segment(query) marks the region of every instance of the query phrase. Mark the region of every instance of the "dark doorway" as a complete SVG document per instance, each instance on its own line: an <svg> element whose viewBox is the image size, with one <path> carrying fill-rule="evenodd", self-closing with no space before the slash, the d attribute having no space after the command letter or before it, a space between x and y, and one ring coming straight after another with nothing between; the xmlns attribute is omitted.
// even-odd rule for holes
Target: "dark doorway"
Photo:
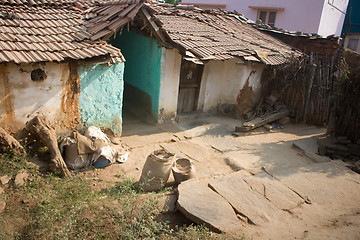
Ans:
<svg viewBox="0 0 360 240"><path fill-rule="evenodd" d="M181 66L180 81L179 86L178 105L177 109L178 113L186 113L198 110L197 109L197 106L199 95L201 80L202 75L203 71L203 65L196 64L192 62L183 60Z"/></svg>

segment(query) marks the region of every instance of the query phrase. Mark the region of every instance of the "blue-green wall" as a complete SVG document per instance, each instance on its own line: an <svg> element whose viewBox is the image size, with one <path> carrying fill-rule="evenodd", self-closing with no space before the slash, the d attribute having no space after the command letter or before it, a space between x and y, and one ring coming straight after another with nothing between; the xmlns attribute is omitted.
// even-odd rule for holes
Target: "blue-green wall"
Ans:
<svg viewBox="0 0 360 240"><path fill-rule="evenodd" d="M359 33L360 31L360 13L359 15L360 7L360 1L358 0L349 0L346 17L345 18L343 27L342 32L342 34L344 34L346 30L348 30L348 33ZM348 27L348 20L350 16L350 29L347 29ZM350 8L351 10L351 17L350 14Z"/></svg>
<svg viewBox="0 0 360 240"><path fill-rule="evenodd" d="M123 33L110 41L113 46L120 48L126 60L125 65L124 81L139 89L147 94L151 97L151 109L153 117L156 119L158 118L159 106L160 81L161 69L161 48L156 39L144 36L134 32L124 30Z"/></svg>
<svg viewBox="0 0 360 240"><path fill-rule="evenodd" d="M120 62L110 66L103 64L89 64L83 65L78 68L78 72L80 79L80 91L79 102L81 119L84 124L89 126L91 125L103 128L109 128L118 134L122 132L122 114L123 92L123 88L124 84L123 81L124 63Z"/></svg>

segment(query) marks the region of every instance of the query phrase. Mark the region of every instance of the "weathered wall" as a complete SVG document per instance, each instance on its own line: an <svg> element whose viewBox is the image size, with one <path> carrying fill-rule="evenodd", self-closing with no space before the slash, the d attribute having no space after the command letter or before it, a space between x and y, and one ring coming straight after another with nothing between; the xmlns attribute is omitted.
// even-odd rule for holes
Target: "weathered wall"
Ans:
<svg viewBox="0 0 360 240"><path fill-rule="evenodd" d="M177 110L178 99L179 85L180 76L181 62L182 57L176 49L170 49L162 48L161 69L160 97L159 98L159 117L158 121L163 122L169 120L174 120L176 116Z"/></svg>
<svg viewBox="0 0 360 240"><path fill-rule="evenodd" d="M255 64L245 63L239 59L232 59L225 61L211 61L205 64L204 72L202 78L199 99L199 108L206 112L209 111L216 111L221 104L237 104L237 98L248 79L248 88L251 87L254 96L252 100L253 104L257 101L261 94L260 81L262 73L265 68L265 64Z"/></svg>
<svg viewBox="0 0 360 240"><path fill-rule="evenodd" d="M111 129L115 134L121 134L122 128L122 113L123 91L123 79L124 63L120 62L111 66L104 64L87 64L81 65L78 69L80 80L80 94L79 101L81 120L85 125L94 125L98 127Z"/></svg>
<svg viewBox="0 0 360 240"><path fill-rule="evenodd" d="M6 64L1 64L0 87L0 96L2 104L1 103L0 112L2 124L3 125L11 124L13 128L18 128L29 119L38 114L44 114L50 121L59 121L64 118L62 112L67 110L61 108L66 106L61 104L65 95L65 86L69 71L67 64L49 63L23 64L18 65L13 63L8 63ZM41 81L33 81L31 78L31 72L36 69L43 69L47 77Z"/></svg>
<svg viewBox="0 0 360 240"><path fill-rule="evenodd" d="M125 99L124 105L128 104L127 100L131 101L132 108L138 108L137 111L143 111L145 115L150 109L153 118L158 120L161 71L161 60L162 52L161 48L158 44L156 39L144 36L131 31L129 32L125 31L118 37L110 42L112 45L120 48L126 60L125 66L124 81L134 87L138 89L132 93L126 92L132 88L125 89L126 95L137 95L135 99L129 98ZM138 102L147 102L150 95L151 101L147 106L138 106ZM139 101L136 99L143 99Z"/></svg>
<svg viewBox="0 0 360 240"><path fill-rule="evenodd" d="M13 63L0 64L0 125L11 128L15 130L21 127L28 120L39 114L46 116L51 123L59 130L63 128L74 127L79 123L112 129L115 133L121 133L121 118L123 83L122 79L124 63L120 63L112 66L88 64L85 62L71 61L68 63L55 63L49 62L45 63L23 64L18 65ZM40 69L44 71L46 76L44 80L37 81L33 81L31 77L31 72L36 69Z"/></svg>

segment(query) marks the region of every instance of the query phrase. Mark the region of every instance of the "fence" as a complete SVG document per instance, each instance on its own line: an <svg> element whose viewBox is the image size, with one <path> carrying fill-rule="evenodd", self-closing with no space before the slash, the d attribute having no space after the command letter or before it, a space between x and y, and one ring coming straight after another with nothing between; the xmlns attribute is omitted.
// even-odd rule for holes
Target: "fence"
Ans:
<svg viewBox="0 0 360 240"><path fill-rule="evenodd" d="M335 57L323 56L313 54L309 57L305 57L299 60L297 59L293 59L290 64L279 67L272 67L265 70L262 76L262 94L263 100L274 91L275 91L281 95L280 100L292 110L296 122L303 122L322 126L326 124L328 120L329 110L329 101L332 90L333 83L335 79Z"/></svg>

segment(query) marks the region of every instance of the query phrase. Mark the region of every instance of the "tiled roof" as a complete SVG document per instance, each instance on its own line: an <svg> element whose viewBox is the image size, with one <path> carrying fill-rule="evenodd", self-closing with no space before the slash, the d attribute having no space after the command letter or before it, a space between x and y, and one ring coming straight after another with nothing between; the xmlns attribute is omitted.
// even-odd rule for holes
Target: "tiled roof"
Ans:
<svg viewBox="0 0 360 240"><path fill-rule="evenodd" d="M78 4L82 1L58 0L0 0L0 62L28 63L46 61L63 61L66 59L82 59L105 55L109 54L114 57L119 61L124 60L121 54L120 50L104 42L91 40L91 35L86 28Z"/></svg>
<svg viewBox="0 0 360 240"><path fill-rule="evenodd" d="M143 4L141 0L102 0L94 6L89 8L83 13L87 22L85 26L87 27L92 36L91 38L92 40L105 39L109 37L115 33L126 24L134 18Z"/></svg>
<svg viewBox="0 0 360 240"><path fill-rule="evenodd" d="M224 60L236 57L242 57L246 60L257 60L269 65L277 65L283 63L292 56L299 56L300 53L288 45L254 28L245 21L242 16L224 11L216 10L203 10L189 6L174 6L166 4L150 3L146 3L148 11L152 14L152 18L160 22L159 26L172 43L195 55L199 60L207 60L211 59L218 60Z"/></svg>

